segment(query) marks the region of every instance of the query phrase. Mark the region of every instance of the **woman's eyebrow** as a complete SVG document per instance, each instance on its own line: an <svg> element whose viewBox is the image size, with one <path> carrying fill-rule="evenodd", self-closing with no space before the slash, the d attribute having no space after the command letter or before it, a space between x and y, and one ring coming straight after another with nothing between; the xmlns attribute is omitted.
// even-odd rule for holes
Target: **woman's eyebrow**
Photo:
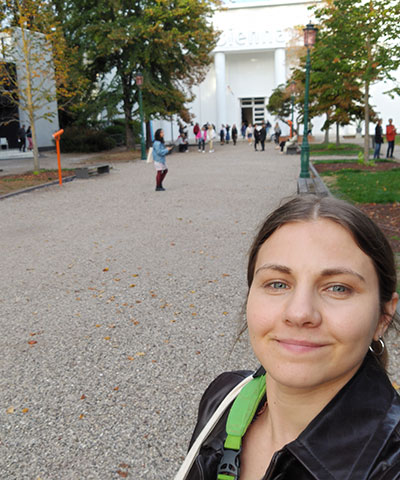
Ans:
<svg viewBox="0 0 400 480"><path fill-rule="evenodd" d="M263 270L272 270L283 273L288 274L289 274L293 271L288 267L283 265L275 264L273 264L267 263L258 268L255 273L256 274Z"/></svg>
<svg viewBox="0 0 400 480"><path fill-rule="evenodd" d="M343 274L351 275L355 276L365 283L366 281L364 277L362 275L355 271L351 269L344 267L339 267L335 268L331 268L325 269L321 272L321 276L331 276Z"/></svg>

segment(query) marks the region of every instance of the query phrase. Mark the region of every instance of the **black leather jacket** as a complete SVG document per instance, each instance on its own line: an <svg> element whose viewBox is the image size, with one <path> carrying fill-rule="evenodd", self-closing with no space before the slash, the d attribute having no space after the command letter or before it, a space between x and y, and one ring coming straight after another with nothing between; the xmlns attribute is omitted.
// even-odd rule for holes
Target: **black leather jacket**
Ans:
<svg viewBox="0 0 400 480"><path fill-rule="evenodd" d="M400 399L383 370L369 353L360 369L353 377L296 439L274 454L268 469L262 480L400 480ZM203 445L188 476L188 480L216 480L218 467L226 434L225 425L229 408ZM190 444L192 444L212 414L229 391L251 372L228 372L221 375L208 387L200 403L198 421Z"/></svg>

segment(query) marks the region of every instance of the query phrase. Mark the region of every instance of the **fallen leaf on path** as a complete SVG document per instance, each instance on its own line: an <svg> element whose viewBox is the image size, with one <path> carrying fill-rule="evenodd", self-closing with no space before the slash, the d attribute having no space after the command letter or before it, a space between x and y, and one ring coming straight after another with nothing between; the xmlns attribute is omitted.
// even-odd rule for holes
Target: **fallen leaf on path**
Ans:
<svg viewBox="0 0 400 480"><path fill-rule="evenodd" d="M83 395L79 398L82 400L86 399L86 395L82 394Z"/></svg>
<svg viewBox="0 0 400 480"><path fill-rule="evenodd" d="M107 267L103 269L103 272L105 272L109 271L109 268Z"/></svg>
<svg viewBox="0 0 400 480"><path fill-rule="evenodd" d="M128 476L128 472L120 471L122 470L117 470L117 472L115 472L123 478L127 478Z"/></svg>
<svg viewBox="0 0 400 480"><path fill-rule="evenodd" d="M29 342L28 340L28 344L32 346L32 345L37 344L37 341L33 340L30 340Z"/></svg>
<svg viewBox="0 0 400 480"><path fill-rule="evenodd" d="M7 414L13 414L15 412L15 408L12 406L10 406L6 411Z"/></svg>
<svg viewBox="0 0 400 480"><path fill-rule="evenodd" d="M128 356L127 359L131 361L135 360L134 359L134 357L130 356Z"/></svg>
<svg viewBox="0 0 400 480"><path fill-rule="evenodd" d="M24 413L24 414L28 412L30 410L28 408L24 408L23 410L22 408L22 413Z"/></svg>

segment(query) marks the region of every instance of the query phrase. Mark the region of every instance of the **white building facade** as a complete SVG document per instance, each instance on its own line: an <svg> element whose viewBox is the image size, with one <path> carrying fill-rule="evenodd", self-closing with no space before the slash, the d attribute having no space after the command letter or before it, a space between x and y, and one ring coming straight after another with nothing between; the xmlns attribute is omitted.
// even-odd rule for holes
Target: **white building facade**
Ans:
<svg viewBox="0 0 400 480"><path fill-rule="evenodd" d="M194 88L195 100L188 107L193 116L193 120L201 125L208 122L214 124L218 132L221 124L235 124L239 127L244 120L250 123L261 123L268 120L273 124L277 120L266 109L269 97L276 87L286 82L291 70L290 48L296 41L296 28L313 21L313 14L309 7L321 2L298 0L262 0L249 2L245 0L239 0L234 3L228 3L224 10L216 12L213 19L214 27L221 32L220 40L213 52L213 62L203 83ZM378 84L372 87L372 103L386 124L388 117L393 118L396 125L396 108L399 100L393 100L382 93L390 86ZM164 128L167 139L178 136L176 122L155 122L154 128ZM324 118L312 119L314 136L322 136L321 128ZM341 134L348 135L355 134L356 125L341 128ZM288 132L287 126L280 122L284 134ZM396 76L400 81L400 70Z"/></svg>

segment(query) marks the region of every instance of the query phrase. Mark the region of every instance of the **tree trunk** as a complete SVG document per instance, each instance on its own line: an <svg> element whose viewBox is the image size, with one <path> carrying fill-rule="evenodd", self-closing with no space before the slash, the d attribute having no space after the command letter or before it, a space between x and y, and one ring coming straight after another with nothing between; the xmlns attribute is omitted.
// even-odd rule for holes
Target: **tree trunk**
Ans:
<svg viewBox="0 0 400 480"><path fill-rule="evenodd" d="M324 140L323 142L324 144L328 144L329 142L329 133L330 125L329 118L329 114L326 114L326 119L325 126L326 124L327 128L325 128Z"/></svg>
<svg viewBox="0 0 400 480"><path fill-rule="evenodd" d="M369 160L370 139L369 130L369 123L370 123L369 119L370 115L369 108L369 82L367 79L365 82L364 106L365 131L364 140L364 162L368 162Z"/></svg>
<svg viewBox="0 0 400 480"><path fill-rule="evenodd" d="M133 103L131 99L131 88L129 80L126 75L122 72L117 71L120 75L123 93L123 107L125 119L125 130L126 146L127 150L135 148L135 140L133 131L131 126L132 124L132 113Z"/></svg>
<svg viewBox="0 0 400 480"><path fill-rule="evenodd" d="M336 144L337 146L340 145L340 141L339 128L339 124L340 123L336 122Z"/></svg>
<svg viewBox="0 0 400 480"><path fill-rule="evenodd" d="M151 130L150 125L150 121L147 120L145 124L146 126L146 149L149 149L152 145Z"/></svg>

